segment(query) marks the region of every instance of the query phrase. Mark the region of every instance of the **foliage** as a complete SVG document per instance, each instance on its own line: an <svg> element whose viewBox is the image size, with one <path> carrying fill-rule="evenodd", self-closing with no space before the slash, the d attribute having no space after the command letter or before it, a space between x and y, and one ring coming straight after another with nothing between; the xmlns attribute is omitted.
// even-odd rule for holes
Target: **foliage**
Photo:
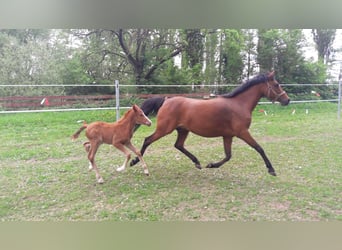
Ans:
<svg viewBox="0 0 342 250"><path fill-rule="evenodd" d="M120 29L114 30L100 29L88 30L84 29L70 30L46 30L24 29L22 30L0 30L0 84L17 85L22 84L35 85L48 84L61 85L61 87L46 87L42 88L34 87L1 87L1 96L33 95L92 94L112 94L114 90L112 86L115 80L119 80L121 84L130 85L148 85L183 84L189 86L182 88L147 87L130 87L127 93L175 93L201 90L203 85L210 85L210 91L218 94L222 91L227 92L230 88L221 87L225 84L237 84L257 73L274 69L280 83L326 83L329 79L328 72L330 65L320 60L316 62L305 59L303 49L306 43L302 31L297 29L261 29L257 30L239 29ZM310 94L300 87L290 87L290 94L310 98ZM325 30L315 30L315 42L321 41L323 36L317 36ZM327 38L330 42L328 48L333 40L334 30L329 30ZM336 91L326 93L320 93L324 96L335 96ZM90 87L63 87L67 85L78 85L85 85ZM102 87L92 85L109 85Z"/></svg>
<svg viewBox="0 0 342 250"><path fill-rule="evenodd" d="M282 83L299 84L319 84L326 83L328 78L327 71L327 66L320 61L314 62L305 60L301 49L305 41L301 30L267 30L263 29L258 32L259 41L258 44L258 54L257 58L261 69L265 70L270 67L274 69L277 73L277 80ZM298 86L293 86L286 89L292 96L299 96L303 99L312 99L311 91L314 91L320 89L321 97L331 97L336 94L329 90L325 93L326 88L321 89L317 87L310 88Z"/></svg>
<svg viewBox="0 0 342 250"><path fill-rule="evenodd" d="M222 61L222 76L225 83L238 83L242 81L243 72L244 68L243 59L241 55L244 48L242 47L244 43L244 38L242 32L239 30L224 30L222 35L224 36L222 40L222 45L221 56L220 60Z"/></svg>
<svg viewBox="0 0 342 250"><path fill-rule="evenodd" d="M194 78L195 73L192 72L196 69L196 67L192 69L188 68L183 68L179 69L178 67L174 65L172 61L169 61L162 66L156 73L152 78L150 82L151 84L160 85L166 85L164 84L173 85L184 85L184 88L180 87L157 87L145 88L146 93L186 93L190 91L189 85L189 83L193 83L199 78Z"/></svg>

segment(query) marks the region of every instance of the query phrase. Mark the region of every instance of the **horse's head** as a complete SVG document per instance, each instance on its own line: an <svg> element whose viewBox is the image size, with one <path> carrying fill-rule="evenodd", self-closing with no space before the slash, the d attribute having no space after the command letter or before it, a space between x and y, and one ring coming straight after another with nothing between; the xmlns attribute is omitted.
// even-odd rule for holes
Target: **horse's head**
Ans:
<svg viewBox="0 0 342 250"><path fill-rule="evenodd" d="M265 94L266 97L273 102L275 102L277 101L281 103L281 105L288 105L290 101L290 99L287 94L282 88L275 78L274 71L271 71L267 76L267 82L266 80L267 86L267 90Z"/></svg>
<svg viewBox="0 0 342 250"><path fill-rule="evenodd" d="M135 114L136 122L136 124L140 124L150 126L152 123L150 119L146 116L139 106L135 105L134 104L132 108Z"/></svg>

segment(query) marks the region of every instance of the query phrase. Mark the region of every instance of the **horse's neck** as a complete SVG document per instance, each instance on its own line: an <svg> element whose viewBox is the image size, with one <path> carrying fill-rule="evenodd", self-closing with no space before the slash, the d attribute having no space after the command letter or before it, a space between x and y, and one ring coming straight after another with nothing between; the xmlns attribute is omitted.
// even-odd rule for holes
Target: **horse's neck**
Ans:
<svg viewBox="0 0 342 250"><path fill-rule="evenodd" d="M239 102L239 104L241 107L245 107L247 109L251 112L254 110L259 101L263 95L263 92L261 91L263 86L261 85L255 85L246 90L235 97L237 102Z"/></svg>

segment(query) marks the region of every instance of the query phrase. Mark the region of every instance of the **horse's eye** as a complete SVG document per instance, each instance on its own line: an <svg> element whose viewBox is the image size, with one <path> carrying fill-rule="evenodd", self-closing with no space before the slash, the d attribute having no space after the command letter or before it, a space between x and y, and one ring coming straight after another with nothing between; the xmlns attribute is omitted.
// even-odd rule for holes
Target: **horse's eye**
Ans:
<svg viewBox="0 0 342 250"><path fill-rule="evenodd" d="M279 86L279 83L276 83L274 86L277 88L279 88L280 84Z"/></svg>

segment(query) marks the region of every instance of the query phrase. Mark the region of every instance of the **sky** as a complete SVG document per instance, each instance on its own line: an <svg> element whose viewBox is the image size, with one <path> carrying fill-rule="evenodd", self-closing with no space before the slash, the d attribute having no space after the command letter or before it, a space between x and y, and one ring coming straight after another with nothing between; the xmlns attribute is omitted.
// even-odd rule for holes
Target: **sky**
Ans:
<svg viewBox="0 0 342 250"><path fill-rule="evenodd" d="M312 37L311 30L312 29L304 29L303 32L306 36L308 45L304 49L305 53L304 54L307 59L312 59L317 62L317 52L315 49L315 45ZM342 62L342 51L335 53L335 60L336 60L329 71L332 77L333 82L334 81L338 80L338 79L340 72L340 65ZM341 50L342 48L342 29L337 29L335 39L333 44L333 48Z"/></svg>

